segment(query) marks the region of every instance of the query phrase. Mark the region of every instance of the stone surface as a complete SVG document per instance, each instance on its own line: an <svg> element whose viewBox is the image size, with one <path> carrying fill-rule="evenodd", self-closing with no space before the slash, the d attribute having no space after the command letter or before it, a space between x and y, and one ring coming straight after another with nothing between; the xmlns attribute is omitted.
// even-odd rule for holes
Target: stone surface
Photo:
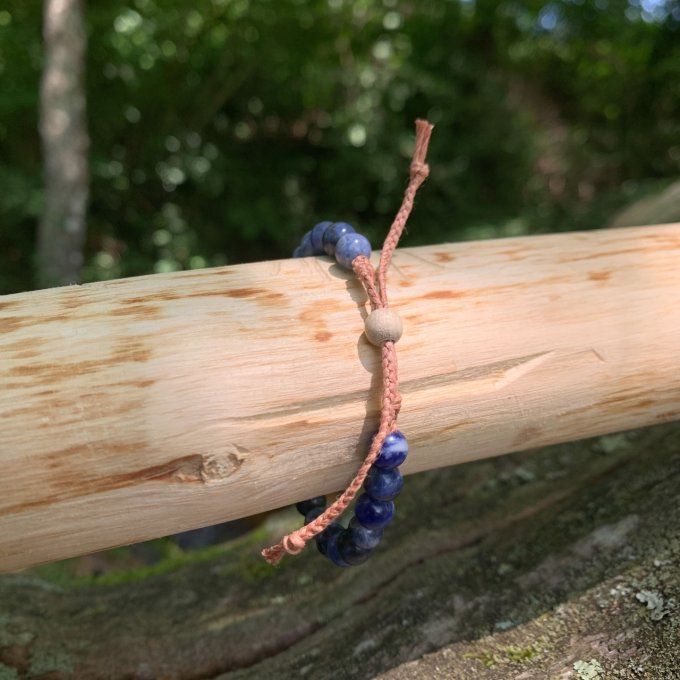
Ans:
<svg viewBox="0 0 680 680"><path fill-rule="evenodd" d="M323 221L314 226L311 231L310 238L313 251L313 254L318 255L324 254L323 238L327 229L331 226L332 222L328 221Z"/></svg>
<svg viewBox="0 0 680 680"><path fill-rule="evenodd" d="M355 231L352 225L345 222L337 222L332 224L324 233L323 238L323 247L326 254L331 257L335 257L335 247L339 239L346 233L354 233Z"/></svg>
<svg viewBox="0 0 680 680"><path fill-rule="evenodd" d="M371 252L370 242L363 235L355 233L347 233L340 237L335 246L335 256L337 263L348 270L352 270L352 261L360 255L370 258Z"/></svg>
<svg viewBox="0 0 680 680"><path fill-rule="evenodd" d="M383 529L393 520L395 507L394 502L389 500L385 501L377 500L364 493L357 499L355 507L355 516L360 523L367 528L372 529Z"/></svg>
<svg viewBox="0 0 680 680"><path fill-rule="evenodd" d="M397 468L391 469L384 469L373 466L369 471L364 484L365 492L374 499L383 501L392 500L398 496L402 489L404 484L402 475Z"/></svg>
<svg viewBox="0 0 680 680"><path fill-rule="evenodd" d="M381 447L380 453L374 463L375 467L386 469L392 469L401 465L407 458L409 449L408 442L405 436L399 431L395 431L387 435Z"/></svg>

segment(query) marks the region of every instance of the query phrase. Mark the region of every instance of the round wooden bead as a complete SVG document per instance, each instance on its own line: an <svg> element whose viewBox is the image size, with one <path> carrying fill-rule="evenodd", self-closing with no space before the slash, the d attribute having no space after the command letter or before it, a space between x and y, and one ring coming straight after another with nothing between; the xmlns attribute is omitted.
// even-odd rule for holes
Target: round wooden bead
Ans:
<svg viewBox="0 0 680 680"><path fill-rule="evenodd" d="M398 342L403 332L403 324L401 319L395 312L390 309L379 308L371 312L365 319L365 334L368 340L373 344L379 346L388 341Z"/></svg>

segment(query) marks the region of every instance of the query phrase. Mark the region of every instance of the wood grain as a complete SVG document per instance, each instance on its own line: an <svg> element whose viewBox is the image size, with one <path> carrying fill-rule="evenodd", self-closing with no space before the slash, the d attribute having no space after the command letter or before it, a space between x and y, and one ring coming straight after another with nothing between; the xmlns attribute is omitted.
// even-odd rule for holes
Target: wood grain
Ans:
<svg viewBox="0 0 680 680"><path fill-rule="evenodd" d="M257 513L342 487L353 475L377 418L379 356L362 336L365 296L357 281L324 258L306 258L152 276L0 297L0 569L10 570ZM680 224L400 249L395 256L390 281L392 306L404 317L405 335L398 345L404 406L400 422L413 446L405 471L410 473L513 451L680 418Z"/></svg>

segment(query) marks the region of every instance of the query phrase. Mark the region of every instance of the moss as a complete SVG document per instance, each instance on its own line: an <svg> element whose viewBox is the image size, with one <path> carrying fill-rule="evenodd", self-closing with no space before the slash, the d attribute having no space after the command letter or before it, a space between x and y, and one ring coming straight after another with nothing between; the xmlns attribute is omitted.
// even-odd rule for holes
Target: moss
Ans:
<svg viewBox="0 0 680 680"><path fill-rule="evenodd" d="M263 529L258 529L243 537L230 542L185 552L172 541L164 538L153 542L162 558L153 565L134 567L124 566L113 568L103 574L74 575L74 566L79 562L77 558L35 568L32 573L49 582L65 588L87 588L95 586L111 586L135 583L157 576L170 573L188 565L197 564L214 561L222 556L241 555L250 547L260 546L266 533ZM126 547L107 550L107 557L114 556L112 563L116 562L115 555L120 555L122 564L128 551ZM252 560L252 555L246 560L238 560L247 571ZM233 571L233 565L229 565L229 571Z"/></svg>
<svg viewBox="0 0 680 680"><path fill-rule="evenodd" d="M1 663L0 664L0 680L18 680L19 676L17 670L9 667Z"/></svg>
<svg viewBox="0 0 680 680"><path fill-rule="evenodd" d="M33 633L25 630L19 630L17 626L13 624L8 617L0 615L0 648L15 646L24 646L30 643L35 637Z"/></svg>
<svg viewBox="0 0 680 680"><path fill-rule="evenodd" d="M44 647L37 645L31 649L30 662L27 678L36 678L50 673L65 674L69 674L73 673L75 666L75 660L73 656L63 649L52 647Z"/></svg>
<svg viewBox="0 0 680 680"><path fill-rule="evenodd" d="M522 663L536 657L539 653L538 649L535 646L531 645L527 647L520 647L512 645L503 648L501 648L508 660L514 663Z"/></svg>
<svg viewBox="0 0 680 680"><path fill-rule="evenodd" d="M175 571L184 566L198 563L211 561L229 550L228 546L212 546L199 550L185 553L183 552L165 557L155 564L133 569L112 570L100 575L81 577L74 580L73 585L77 587L96 586L110 586L134 583Z"/></svg>
<svg viewBox="0 0 680 680"><path fill-rule="evenodd" d="M578 680L600 680L604 678L604 670L600 663L596 660L593 659L587 662L580 660L573 664L573 669L577 674Z"/></svg>
<svg viewBox="0 0 680 680"><path fill-rule="evenodd" d="M493 652L484 650L485 651L481 651L472 653L466 653L462 654L462 658L467 659L471 659L479 661L487 668L493 668L497 665L498 661L497 655Z"/></svg>
<svg viewBox="0 0 680 680"><path fill-rule="evenodd" d="M480 662L487 668L494 668L500 665L507 665L507 663L520 664L531 660L538 656L540 652L533 644L525 647L513 645L502 646L498 647L493 643L492 648L461 654L462 658L476 660Z"/></svg>
<svg viewBox="0 0 680 680"><path fill-rule="evenodd" d="M254 561L248 560L241 564L241 574L245 580L251 583L257 583L272 577L275 573L271 566L263 561L259 560Z"/></svg>

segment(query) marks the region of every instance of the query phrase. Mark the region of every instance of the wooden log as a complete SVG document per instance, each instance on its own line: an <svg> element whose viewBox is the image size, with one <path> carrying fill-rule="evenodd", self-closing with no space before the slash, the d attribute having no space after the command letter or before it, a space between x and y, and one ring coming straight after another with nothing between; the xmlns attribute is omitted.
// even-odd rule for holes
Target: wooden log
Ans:
<svg viewBox="0 0 680 680"><path fill-rule="evenodd" d="M324 258L307 258L152 276L7 296L0 299L0 569L9 570L249 515L343 487L355 471L377 419L379 374L378 352L362 336L365 296L357 281ZM676 419L680 416L678 369L680 350L680 224L400 249L396 254L390 280L392 304L405 320L405 335L398 345L404 406L400 423L413 445L405 473Z"/></svg>

